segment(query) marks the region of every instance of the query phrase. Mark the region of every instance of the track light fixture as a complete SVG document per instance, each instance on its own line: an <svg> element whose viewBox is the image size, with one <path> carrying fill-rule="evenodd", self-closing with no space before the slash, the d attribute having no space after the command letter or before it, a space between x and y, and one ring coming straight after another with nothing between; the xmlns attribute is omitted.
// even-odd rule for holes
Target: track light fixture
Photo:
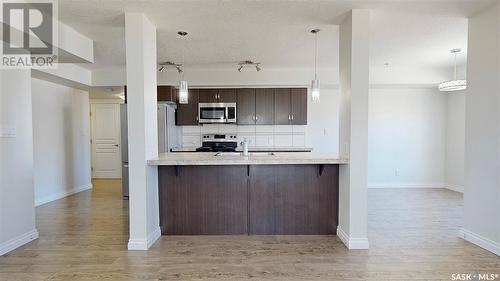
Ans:
<svg viewBox="0 0 500 281"><path fill-rule="evenodd" d="M179 64L169 61L158 64L160 65L159 72L163 72L166 68L174 68L179 72L177 73L181 73L183 72L182 67L184 65L180 64Z"/></svg>
<svg viewBox="0 0 500 281"><path fill-rule="evenodd" d="M249 66L254 66L257 72L261 71L262 70L260 62L254 62L250 60L246 60L238 63L238 69L237 67L238 72L240 72L242 71L244 67Z"/></svg>

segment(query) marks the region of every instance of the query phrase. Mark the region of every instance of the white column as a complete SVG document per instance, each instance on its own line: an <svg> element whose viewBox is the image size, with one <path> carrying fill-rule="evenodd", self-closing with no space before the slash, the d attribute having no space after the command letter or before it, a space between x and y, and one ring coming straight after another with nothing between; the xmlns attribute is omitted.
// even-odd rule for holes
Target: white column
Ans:
<svg viewBox="0 0 500 281"><path fill-rule="evenodd" d="M465 239L500 256L500 81L500 3L496 2L495 4L469 18L467 76L468 88L466 93L465 168L464 209L464 220L461 236Z"/></svg>
<svg viewBox="0 0 500 281"><path fill-rule="evenodd" d="M38 238L35 221L33 170L33 138L31 88L31 79L30 70L0 70L0 256L37 238Z"/></svg>
<svg viewBox="0 0 500 281"><path fill-rule="evenodd" d="M156 98L157 78L156 67L157 61L156 56L157 52L156 41L156 27L141 13L126 13L125 18L126 62L127 78L127 90L129 169L130 240L128 246L128 250L146 250L160 237L158 195L158 178L157 167L147 166L147 160L157 156L158 152L157 127L157 103Z"/></svg>
<svg viewBox="0 0 500 281"><path fill-rule="evenodd" d="M369 245L367 237L367 182L368 160L368 100L369 78L369 27L370 15L368 10L352 10L340 25L340 91L341 95L340 110L340 156L349 158L349 164L340 166L339 205L339 224L337 234L349 249L368 249Z"/></svg>

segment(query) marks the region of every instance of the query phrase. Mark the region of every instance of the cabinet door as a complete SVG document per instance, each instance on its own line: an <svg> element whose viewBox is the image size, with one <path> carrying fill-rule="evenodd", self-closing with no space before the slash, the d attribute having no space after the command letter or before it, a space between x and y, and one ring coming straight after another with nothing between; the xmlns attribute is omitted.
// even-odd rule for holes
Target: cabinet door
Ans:
<svg viewBox="0 0 500 281"><path fill-rule="evenodd" d="M256 89L255 100L255 106L256 124L261 125L274 125L274 89Z"/></svg>
<svg viewBox="0 0 500 281"><path fill-rule="evenodd" d="M199 89L190 89L188 93L188 104L177 104L176 117L176 125L198 125L198 111Z"/></svg>
<svg viewBox="0 0 500 281"><path fill-rule="evenodd" d="M176 102L176 98L177 90L172 86L157 86L157 101L172 102Z"/></svg>
<svg viewBox="0 0 500 281"><path fill-rule="evenodd" d="M199 102L202 103L217 103L218 101L217 96L218 98L218 90L216 89L200 89L199 92Z"/></svg>
<svg viewBox="0 0 500 281"><path fill-rule="evenodd" d="M296 88L291 90L291 125L307 125L307 88Z"/></svg>
<svg viewBox="0 0 500 281"><path fill-rule="evenodd" d="M237 98L236 97L236 89L219 89L218 92L217 98L217 102L229 103L233 103L236 102Z"/></svg>
<svg viewBox="0 0 500 281"><path fill-rule="evenodd" d="M291 90L286 88L278 88L274 90L274 125L286 125L290 124L290 119L291 115L290 110L290 98Z"/></svg>
<svg viewBox="0 0 500 281"><path fill-rule="evenodd" d="M256 99L255 89L237 89L237 125L251 125L255 124L255 97Z"/></svg>

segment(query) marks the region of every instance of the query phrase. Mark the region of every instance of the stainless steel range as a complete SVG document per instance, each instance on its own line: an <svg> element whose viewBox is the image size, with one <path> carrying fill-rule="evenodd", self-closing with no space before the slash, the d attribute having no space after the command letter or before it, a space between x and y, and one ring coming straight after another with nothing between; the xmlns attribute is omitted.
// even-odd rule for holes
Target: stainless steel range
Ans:
<svg viewBox="0 0 500 281"><path fill-rule="evenodd" d="M237 136L234 134L206 134L202 136L202 147L197 148L196 151L201 152L235 152L238 142L237 141Z"/></svg>

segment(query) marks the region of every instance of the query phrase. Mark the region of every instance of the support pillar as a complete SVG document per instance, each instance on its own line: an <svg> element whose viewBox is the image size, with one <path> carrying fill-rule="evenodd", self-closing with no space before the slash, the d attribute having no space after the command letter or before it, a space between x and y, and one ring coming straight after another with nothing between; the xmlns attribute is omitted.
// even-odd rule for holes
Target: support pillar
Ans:
<svg viewBox="0 0 500 281"><path fill-rule="evenodd" d="M130 238L128 245L128 250L146 250L160 237L158 197L158 178L157 167L147 166L147 160L156 157L158 153L157 120L157 103L156 99L157 83L157 57L156 28L143 13L126 13L125 18L126 65L127 77L127 99L128 129L129 175Z"/></svg>
<svg viewBox="0 0 500 281"><path fill-rule="evenodd" d="M369 10L352 10L340 25L340 92L341 96L340 109L340 155L349 159L349 165L340 165L339 178L339 224L337 232L339 237L349 249L368 249L369 245L367 237L367 201L368 147L368 101L369 79L369 29L370 15Z"/></svg>

